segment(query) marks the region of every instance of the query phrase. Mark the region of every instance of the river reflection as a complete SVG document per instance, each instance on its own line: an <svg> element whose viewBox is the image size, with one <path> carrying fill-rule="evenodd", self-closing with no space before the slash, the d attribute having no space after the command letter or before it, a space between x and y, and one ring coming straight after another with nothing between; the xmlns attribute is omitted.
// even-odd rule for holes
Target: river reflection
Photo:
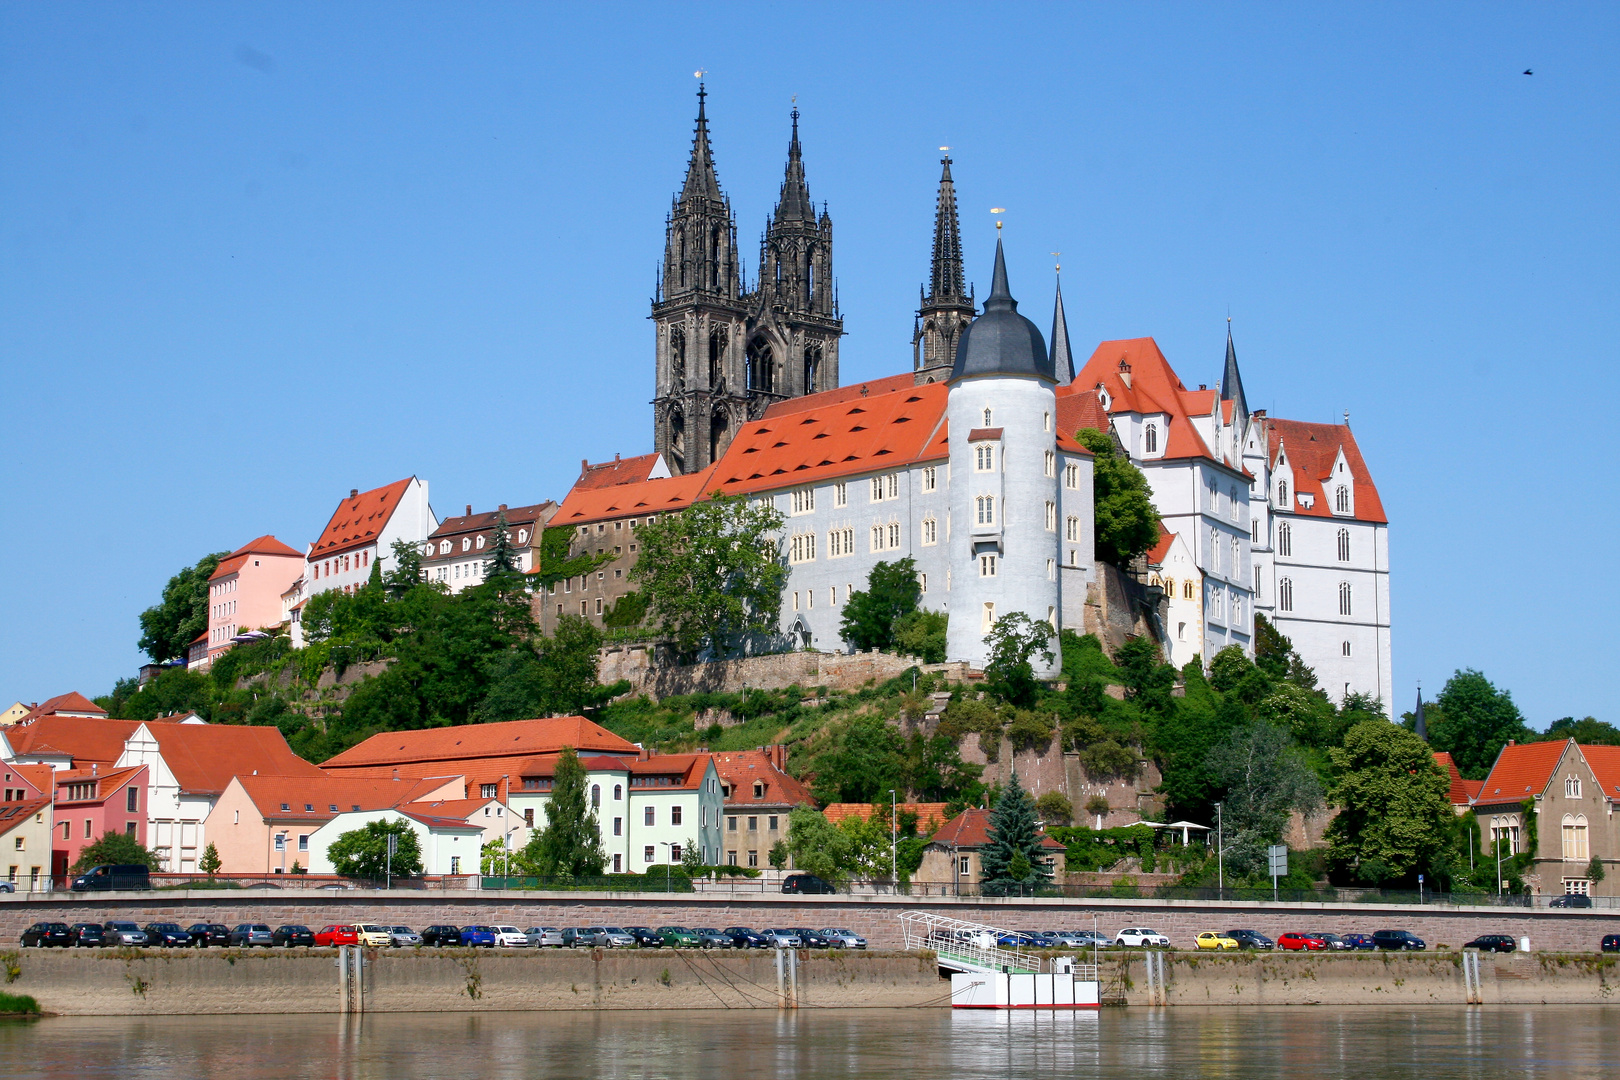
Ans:
<svg viewBox="0 0 1620 1080"><path fill-rule="evenodd" d="M742 1080L855 1077L921 1080L1056 1076L1130 1080L1161 1078L1456 1078L1547 1077L1562 1080L1620 1076L1620 1007L1358 1008L1206 1009L1180 1007L1071 1013L922 1010L808 1010L787 1014L767 1012L646 1012L375 1015L356 1020L322 1016L68 1018L0 1023L0 1058L7 1078L155 1078L405 1080L460 1077L543 1078L641 1077Z"/></svg>

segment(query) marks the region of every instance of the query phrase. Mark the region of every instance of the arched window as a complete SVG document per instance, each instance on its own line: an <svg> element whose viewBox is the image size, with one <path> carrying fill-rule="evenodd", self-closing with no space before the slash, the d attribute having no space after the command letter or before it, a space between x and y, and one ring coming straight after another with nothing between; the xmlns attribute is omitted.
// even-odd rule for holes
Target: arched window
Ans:
<svg viewBox="0 0 1620 1080"><path fill-rule="evenodd" d="M683 229L678 229L676 235L677 261L679 268L679 283L682 288L686 287L688 282L687 273L687 264L686 241Z"/></svg>
<svg viewBox="0 0 1620 1080"><path fill-rule="evenodd" d="M613 790L613 797L614 801L621 801L623 797L621 785L615 784Z"/></svg>
<svg viewBox="0 0 1620 1080"><path fill-rule="evenodd" d="M977 496L976 501L976 523L983 525L989 525L994 523L994 496Z"/></svg>
<svg viewBox="0 0 1620 1080"><path fill-rule="evenodd" d="M769 344L758 339L747 347L747 385L750 390L768 392L774 391L774 363L773 352Z"/></svg>
<svg viewBox="0 0 1620 1080"><path fill-rule="evenodd" d="M1278 525L1278 554L1290 558L1292 554L1291 533L1291 526L1285 522Z"/></svg>
<svg viewBox="0 0 1620 1080"><path fill-rule="evenodd" d="M1231 558L1230 569L1233 576L1238 576L1241 565L1241 543L1239 538L1234 536L1230 538Z"/></svg>
<svg viewBox="0 0 1620 1080"><path fill-rule="evenodd" d="M671 375L671 388L677 390L684 388L686 380L686 344L684 331L679 328L671 328L669 338L670 365Z"/></svg>
<svg viewBox="0 0 1620 1080"><path fill-rule="evenodd" d="M1350 533L1348 529L1341 528L1337 534L1337 553L1339 561L1349 562L1350 558Z"/></svg>
<svg viewBox="0 0 1620 1080"><path fill-rule="evenodd" d="M591 804L593 808L599 808L601 800L601 792L600 785L593 784L591 790Z"/></svg>
<svg viewBox="0 0 1620 1080"><path fill-rule="evenodd" d="M1349 616L1353 614L1352 605L1352 585L1347 582L1340 582L1339 587L1339 613L1344 616Z"/></svg>
<svg viewBox="0 0 1620 1080"><path fill-rule="evenodd" d="M1350 512L1350 495L1348 487L1344 485L1336 487L1335 501L1336 513L1346 514Z"/></svg>
<svg viewBox="0 0 1620 1080"><path fill-rule="evenodd" d="M1277 596L1279 610L1286 612L1293 612L1293 588L1291 579L1285 577L1279 580Z"/></svg>
<svg viewBox="0 0 1620 1080"><path fill-rule="evenodd" d="M1348 640L1342 642L1342 657L1349 657L1352 655L1351 644Z"/></svg>
<svg viewBox="0 0 1620 1080"><path fill-rule="evenodd" d="M1174 598L1176 594L1175 586L1176 586L1174 579L1166 578L1163 582L1163 588L1166 596L1170 598Z"/></svg>
<svg viewBox="0 0 1620 1080"><path fill-rule="evenodd" d="M989 427L992 425L992 410L988 407L983 410L983 427Z"/></svg>
<svg viewBox="0 0 1620 1080"><path fill-rule="evenodd" d="M1567 862L1579 861L1584 862L1590 859L1587 831L1588 822L1585 815L1573 815L1565 814L1562 823L1562 858Z"/></svg>
<svg viewBox="0 0 1620 1080"><path fill-rule="evenodd" d="M1147 454L1153 454L1157 453L1158 447L1158 433L1156 424L1150 423L1146 425L1144 436L1144 452Z"/></svg>
<svg viewBox="0 0 1620 1080"><path fill-rule="evenodd" d="M1183 582L1183 599L1187 600L1191 600L1195 599L1195 583L1193 579L1189 578Z"/></svg>
<svg viewBox="0 0 1620 1080"><path fill-rule="evenodd" d="M717 327L711 332L709 342L709 385L711 389L719 387L722 381L724 370L724 355L727 345L727 337L725 329Z"/></svg>
<svg viewBox="0 0 1620 1080"><path fill-rule="evenodd" d="M1565 789L1566 796L1572 798L1580 798L1582 793L1581 780L1577 777L1571 776L1566 778Z"/></svg>
<svg viewBox="0 0 1620 1080"><path fill-rule="evenodd" d="M1211 564L1210 569L1219 574L1221 557L1220 532L1212 528L1210 532L1210 548L1209 546Z"/></svg>
<svg viewBox="0 0 1620 1080"><path fill-rule="evenodd" d="M715 226L711 234L710 257L710 287L716 289L720 286L721 238L721 230L720 226Z"/></svg>
<svg viewBox="0 0 1620 1080"><path fill-rule="evenodd" d="M1279 481L1277 491L1277 504L1279 509L1289 509L1289 493L1287 481Z"/></svg>
<svg viewBox="0 0 1620 1080"><path fill-rule="evenodd" d="M822 349L818 346L807 346L804 352L804 390L806 394L816 393L819 389L818 385L822 356Z"/></svg>

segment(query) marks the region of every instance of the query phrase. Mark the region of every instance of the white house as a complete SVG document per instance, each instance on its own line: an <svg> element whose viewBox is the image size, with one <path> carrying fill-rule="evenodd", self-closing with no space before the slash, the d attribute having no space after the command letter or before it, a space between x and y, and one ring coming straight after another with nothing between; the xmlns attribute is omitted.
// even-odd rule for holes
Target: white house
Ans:
<svg viewBox="0 0 1620 1080"><path fill-rule="evenodd" d="M480 871L480 855L485 829L479 824L469 823L464 817L440 816L406 807L379 810L339 813L309 835L309 871L315 874L332 874L336 872L329 854L329 848L342 834L362 828L374 821L403 823L416 834L422 857L423 873L432 876L477 875Z"/></svg>
<svg viewBox="0 0 1620 1080"><path fill-rule="evenodd" d="M1159 543L1148 553L1145 560L1149 571L1148 585L1163 589L1167 603L1162 629L1167 661L1179 669L1197 657L1204 657L1202 603L1204 590L1202 575L1185 540L1179 534L1166 532L1162 527Z"/></svg>

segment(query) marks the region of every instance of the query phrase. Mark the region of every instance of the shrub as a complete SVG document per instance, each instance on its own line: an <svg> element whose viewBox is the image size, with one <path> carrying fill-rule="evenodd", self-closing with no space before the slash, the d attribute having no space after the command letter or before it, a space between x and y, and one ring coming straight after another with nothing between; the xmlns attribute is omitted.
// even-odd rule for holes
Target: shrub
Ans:
<svg viewBox="0 0 1620 1080"><path fill-rule="evenodd" d="M1054 790L1043 793L1036 801L1036 808L1042 819L1048 825L1069 825L1073 817L1073 806L1069 799L1059 791Z"/></svg>
<svg viewBox="0 0 1620 1080"><path fill-rule="evenodd" d="M1007 729L1007 734L1015 750L1031 750L1042 749L1049 745L1055 730L1055 723L1053 718L1043 713L1032 710L1016 710L1013 718Z"/></svg>

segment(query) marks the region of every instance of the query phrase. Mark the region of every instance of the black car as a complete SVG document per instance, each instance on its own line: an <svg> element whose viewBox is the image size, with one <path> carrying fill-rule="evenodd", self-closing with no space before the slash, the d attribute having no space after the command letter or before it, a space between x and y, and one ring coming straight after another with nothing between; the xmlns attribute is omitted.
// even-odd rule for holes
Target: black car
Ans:
<svg viewBox="0 0 1620 1080"><path fill-rule="evenodd" d="M25 948L30 947L42 948L47 947L67 947L71 945L70 927L65 922L37 922L26 929L21 936L21 946Z"/></svg>
<svg viewBox="0 0 1620 1080"><path fill-rule="evenodd" d="M825 949L833 947L831 940L817 931L807 928L791 928L792 933L796 934L800 939L801 947L809 949Z"/></svg>
<svg viewBox="0 0 1620 1080"><path fill-rule="evenodd" d="M1240 949L1252 949L1266 951L1273 950L1276 946L1274 940L1254 930L1241 929L1225 931L1225 936L1237 941Z"/></svg>
<svg viewBox="0 0 1620 1080"><path fill-rule="evenodd" d="M1376 930L1372 936L1377 948L1383 950L1426 950L1426 942L1405 930Z"/></svg>
<svg viewBox="0 0 1620 1080"><path fill-rule="evenodd" d="M1620 934L1610 934L1603 937L1600 944L1600 951L1605 953L1610 952L1620 952Z"/></svg>
<svg viewBox="0 0 1620 1080"><path fill-rule="evenodd" d="M1589 895L1571 893L1556 897L1549 903L1549 907L1564 908L1592 908L1592 901Z"/></svg>
<svg viewBox="0 0 1620 1080"><path fill-rule="evenodd" d="M215 946L224 947L229 945L229 928L223 924L215 924L197 923L186 928L191 937L193 945L200 948Z"/></svg>
<svg viewBox="0 0 1620 1080"><path fill-rule="evenodd" d="M308 927L300 924L290 924L277 927L272 933L272 941L274 945L285 947L313 947L315 943L314 934Z"/></svg>
<svg viewBox="0 0 1620 1080"><path fill-rule="evenodd" d="M459 926L444 924L437 924L425 928L421 933L423 946L458 947L461 943L461 930Z"/></svg>
<svg viewBox="0 0 1620 1080"><path fill-rule="evenodd" d="M655 948L662 947L664 943L663 936L651 928L642 926L627 926L623 929L635 938L638 948Z"/></svg>
<svg viewBox="0 0 1620 1080"><path fill-rule="evenodd" d="M166 947L186 947L192 944L191 935L174 923L151 923L144 926L150 945Z"/></svg>
<svg viewBox="0 0 1620 1080"><path fill-rule="evenodd" d="M835 894L836 890L833 885L816 875L805 873L795 873L783 878L781 892L785 894Z"/></svg>
<svg viewBox="0 0 1620 1080"><path fill-rule="evenodd" d="M99 947L107 944L105 932L100 924L86 923L80 923L69 926L70 944L76 947Z"/></svg>
<svg viewBox="0 0 1620 1080"><path fill-rule="evenodd" d="M1465 943L1461 948L1502 953L1511 953L1515 951L1516 946L1513 936L1499 934L1486 934Z"/></svg>
<svg viewBox="0 0 1620 1080"><path fill-rule="evenodd" d="M770 942L762 935L746 927L726 927L723 932L731 936L733 948L770 948Z"/></svg>

